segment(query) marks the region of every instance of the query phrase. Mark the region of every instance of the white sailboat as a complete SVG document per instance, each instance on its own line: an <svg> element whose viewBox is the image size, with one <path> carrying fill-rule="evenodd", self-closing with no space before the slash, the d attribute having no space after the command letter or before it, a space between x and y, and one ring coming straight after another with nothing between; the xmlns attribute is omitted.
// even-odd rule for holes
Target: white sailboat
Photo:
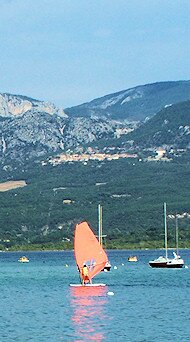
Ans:
<svg viewBox="0 0 190 342"><path fill-rule="evenodd" d="M165 236L165 256L161 256L158 258L152 261L149 261L149 265L152 267L156 268L182 268L184 265L184 260L182 259L181 258L178 253L178 231L177 220L176 223L176 252L177 253L173 252L174 257L172 258L168 258L168 254L167 237L167 222L166 207L166 203L164 203L164 218Z"/></svg>
<svg viewBox="0 0 190 342"><path fill-rule="evenodd" d="M105 237L108 235L102 235L102 207L99 203L98 208L98 240L101 246L103 245L103 237ZM109 261L108 260L103 270L104 271L106 271L104 272L110 271L111 267L111 265Z"/></svg>

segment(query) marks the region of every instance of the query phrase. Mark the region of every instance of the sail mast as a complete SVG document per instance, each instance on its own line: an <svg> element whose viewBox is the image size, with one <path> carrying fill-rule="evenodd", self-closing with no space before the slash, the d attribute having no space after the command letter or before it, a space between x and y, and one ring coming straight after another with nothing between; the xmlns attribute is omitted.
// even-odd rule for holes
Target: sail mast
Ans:
<svg viewBox="0 0 190 342"><path fill-rule="evenodd" d="M102 207L99 203L98 208L98 226L99 230L98 239L101 246L102 244Z"/></svg>
<svg viewBox="0 0 190 342"><path fill-rule="evenodd" d="M179 238L178 237L178 223L177 212L176 215L175 219L176 223L176 252L177 256L179 252L178 249L179 251L178 242Z"/></svg>
<svg viewBox="0 0 190 342"><path fill-rule="evenodd" d="M166 208L166 204L164 201L164 220L165 234L165 254L166 258L168 258L167 243L167 223Z"/></svg>

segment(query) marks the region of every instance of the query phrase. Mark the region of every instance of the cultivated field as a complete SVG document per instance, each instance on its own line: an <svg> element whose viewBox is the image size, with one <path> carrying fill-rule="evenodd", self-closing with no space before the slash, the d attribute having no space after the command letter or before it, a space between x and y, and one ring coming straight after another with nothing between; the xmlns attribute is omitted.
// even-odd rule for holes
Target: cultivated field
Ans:
<svg viewBox="0 0 190 342"><path fill-rule="evenodd" d="M10 181L2 183L0 183L0 192L3 192L14 189L21 187L23 187L27 185L25 181L21 180L19 181Z"/></svg>

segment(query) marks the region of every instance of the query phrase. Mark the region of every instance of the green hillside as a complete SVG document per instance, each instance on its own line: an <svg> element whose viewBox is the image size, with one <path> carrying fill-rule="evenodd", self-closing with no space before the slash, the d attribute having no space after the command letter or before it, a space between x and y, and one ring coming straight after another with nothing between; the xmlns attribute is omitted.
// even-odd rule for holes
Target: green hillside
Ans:
<svg viewBox="0 0 190 342"><path fill-rule="evenodd" d="M135 130L128 134L121 135L121 137L116 139L102 139L98 141L93 142L87 145L97 148L101 151L105 151L105 146L109 151L109 147L115 147L115 149L121 148L126 151L130 153L134 153L138 152L138 154L143 156L146 149L155 149L155 147L161 147L159 146L169 145L169 147L174 147L174 149L189 149L190 145L190 101L186 101L173 105L169 106L163 109L150 119L146 121L142 124Z"/></svg>
<svg viewBox="0 0 190 342"><path fill-rule="evenodd" d="M8 179L25 179L28 185L23 188L0 193L0 229L1 249L17 245L26 245L30 246L40 244L44 246L57 246L61 248L72 247L72 242L75 224L82 220L88 220L96 233L98 224L97 211L98 202L103 205L103 232L107 235L106 246L111 248L138 247L142 248L158 246L163 247L163 201L167 202L168 214L190 212L190 206L189 202L190 188L189 178L190 170L189 155L186 160L178 160L168 163L160 162L152 163L142 162L132 159L126 159L109 162L90 162L86 165L79 163L63 164L55 167L36 164L11 172ZM179 220L180 246L189 246L190 236L190 221L187 216ZM169 224L169 245L174 245L174 220L170 219ZM2 181L8 178L6 173L2 174ZM65 240L71 239L70 244ZM71 200L69 204L66 200Z"/></svg>
<svg viewBox="0 0 190 342"><path fill-rule="evenodd" d="M185 148L189 145L190 141L189 129L190 125L190 100L185 102L176 104L163 109L152 118L133 132L126 137L126 139L134 139L135 143L136 144L142 147L161 146L165 144L177 146L179 148Z"/></svg>

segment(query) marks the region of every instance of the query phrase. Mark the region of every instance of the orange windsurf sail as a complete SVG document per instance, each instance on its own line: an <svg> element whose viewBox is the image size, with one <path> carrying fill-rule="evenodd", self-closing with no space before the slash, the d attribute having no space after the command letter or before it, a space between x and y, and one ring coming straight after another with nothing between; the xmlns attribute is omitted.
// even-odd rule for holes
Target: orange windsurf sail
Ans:
<svg viewBox="0 0 190 342"><path fill-rule="evenodd" d="M74 248L76 263L78 267L80 272L81 272L83 266L85 263L88 267L89 271L89 276L91 279L99 273L105 266L105 265L108 261L107 255L94 234L87 223L88 222L83 222L81 223L76 225L75 231L74 244Z"/></svg>

